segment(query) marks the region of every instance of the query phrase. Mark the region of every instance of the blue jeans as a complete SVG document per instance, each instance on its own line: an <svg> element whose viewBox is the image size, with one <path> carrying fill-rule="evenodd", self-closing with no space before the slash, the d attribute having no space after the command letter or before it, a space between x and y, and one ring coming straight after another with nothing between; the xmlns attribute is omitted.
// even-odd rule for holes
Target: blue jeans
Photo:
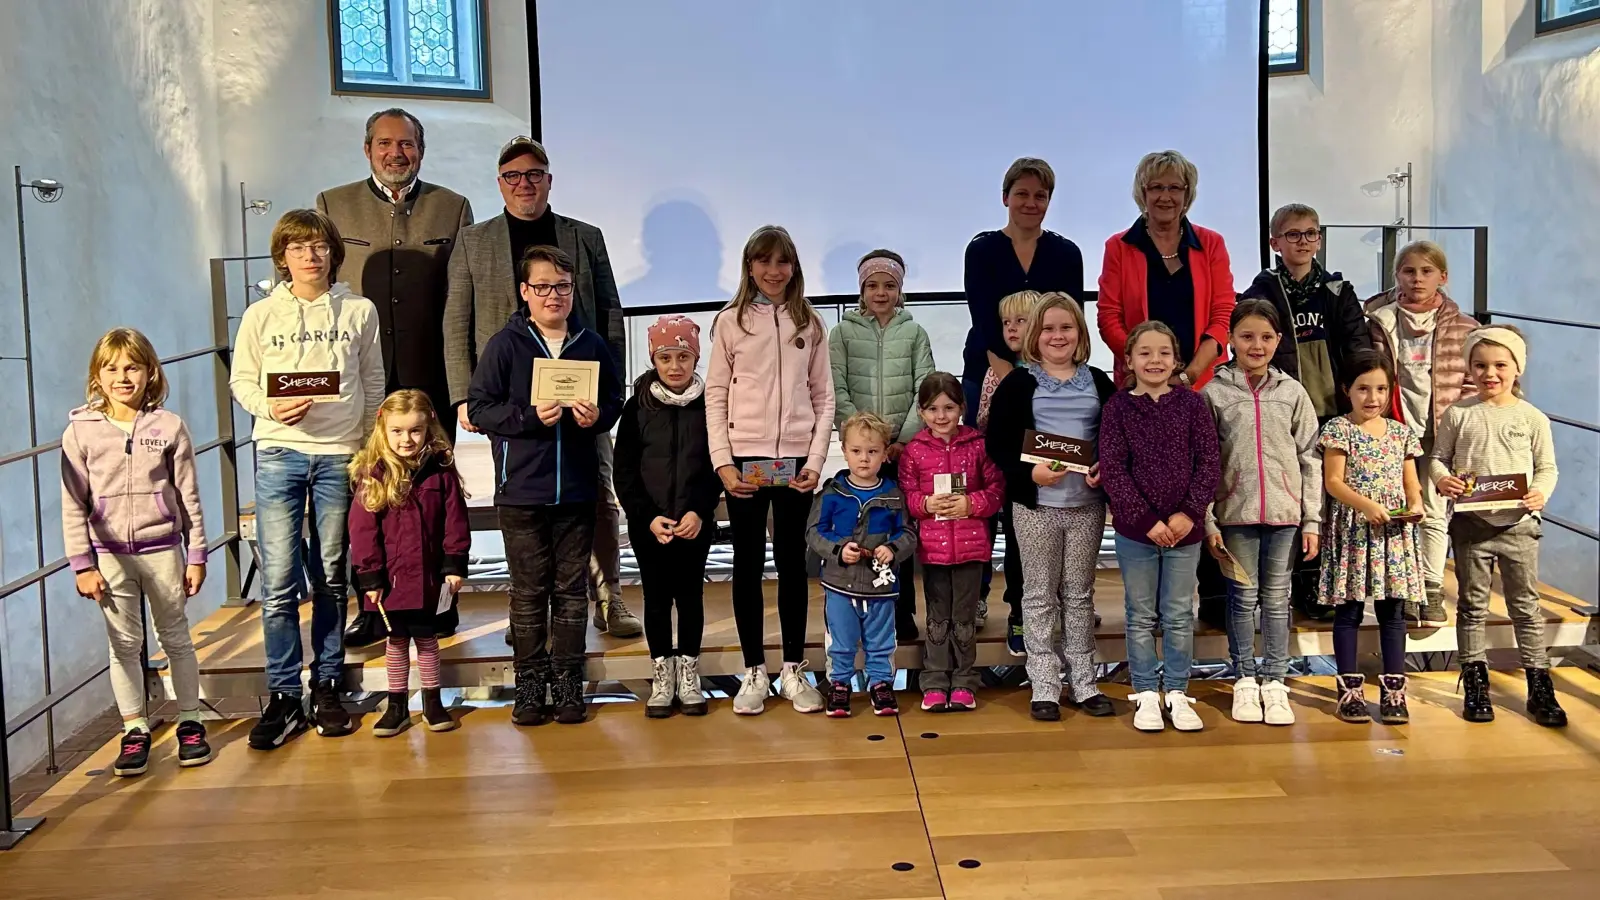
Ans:
<svg viewBox="0 0 1600 900"><path fill-rule="evenodd" d="M853 598L825 588L825 615L828 634L829 676L832 681L846 682L854 677L857 647L864 649L867 684L893 683L893 656L896 643L895 620L895 599L891 597L872 600Z"/></svg>
<svg viewBox="0 0 1600 900"><path fill-rule="evenodd" d="M1192 664L1194 615L1193 608L1201 546L1197 544L1167 549L1117 535L1114 545L1125 590L1127 656L1134 691L1186 691ZM1159 621L1161 632L1161 662L1157 657L1154 631Z"/></svg>
<svg viewBox="0 0 1600 900"><path fill-rule="evenodd" d="M312 676L314 681L340 680L344 660L343 631L347 607L347 518L352 498L348 475L349 455L310 455L282 447L267 447L256 451L255 488L257 542L261 560L263 593L262 617L269 689L272 693L301 694L300 670L303 656L298 606L308 577L312 602L311 633L314 657ZM301 544L310 507L309 556Z"/></svg>
<svg viewBox="0 0 1600 900"><path fill-rule="evenodd" d="M1282 681L1287 673L1289 633L1289 599L1292 574L1296 561L1297 527L1265 526L1223 526L1221 530L1226 548L1254 578L1255 586L1231 585L1227 633L1231 659L1238 677L1259 677L1264 681ZM1263 658L1258 668L1255 655L1256 613L1259 607Z"/></svg>

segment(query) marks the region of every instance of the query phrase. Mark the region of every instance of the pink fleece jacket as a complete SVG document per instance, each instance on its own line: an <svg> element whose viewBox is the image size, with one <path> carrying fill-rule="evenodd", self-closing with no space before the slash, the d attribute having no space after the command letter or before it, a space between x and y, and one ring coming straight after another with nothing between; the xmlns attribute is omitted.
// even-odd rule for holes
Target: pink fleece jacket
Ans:
<svg viewBox="0 0 1600 900"><path fill-rule="evenodd" d="M96 554L137 555L187 545L186 563L197 566L207 563L206 541L197 482L193 445L183 421L174 413L160 408L137 414L130 436L101 413L86 406L73 410L62 440L62 517L65 552L75 573L97 567Z"/></svg>
<svg viewBox="0 0 1600 900"><path fill-rule="evenodd" d="M714 467L732 465L735 457L772 458L803 458L803 467L821 474L830 441L836 401L832 383L829 351L824 330L817 324L799 334L792 319L782 307L759 303L751 305L743 324L729 307L718 314L713 323L705 390L708 442Z"/></svg>
<svg viewBox="0 0 1600 900"><path fill-rule="evenodd" d="M919 521L919 558L925 563L945 566L988 561L991 557L991 539L986 519L998 513L1004 501L1005 489L1002 471L986 454L983 433L963 424L949 443L925 429L918 432L905 447L899 461L900 486L911 514ZM971 509L969 517L939 521L926 508L927 498L935 493L934 482L935 474L964 474Z"/></svg>

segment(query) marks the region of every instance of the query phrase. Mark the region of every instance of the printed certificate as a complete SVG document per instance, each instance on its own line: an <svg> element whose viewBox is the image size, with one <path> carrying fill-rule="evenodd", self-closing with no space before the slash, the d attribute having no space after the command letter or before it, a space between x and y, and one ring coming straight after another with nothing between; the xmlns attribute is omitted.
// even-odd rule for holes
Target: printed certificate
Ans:
<svg viewBox="0 0 1600 900"><path fill-rule="evenodd" d="M566 407L580 401L598 405L598 379L600 366L599 361L551 359L540 357L534 360L530 397L533 404L544 402L557 402Z"/></svg>

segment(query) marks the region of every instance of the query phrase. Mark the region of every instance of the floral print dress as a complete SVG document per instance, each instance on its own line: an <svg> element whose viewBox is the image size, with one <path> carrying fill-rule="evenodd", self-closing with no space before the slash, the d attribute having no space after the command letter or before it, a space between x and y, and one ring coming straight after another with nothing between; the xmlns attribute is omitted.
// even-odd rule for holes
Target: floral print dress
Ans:
<svg viewBox="0 0 1600 900"><path fill-rule="evenodd" d="M1425 595L1421 571L1418 526L1394 521L1382 526L1371 526L1360 512L1330 497L1328 521L1324 525L1319 601L1328 605L1384 599L1421 600ZM1385 434L1375 438L1345 416L1339 416L1327 422L1318 440L1319 451L1338 450L1347 453L1345 483L1353 490L1391 510L1405 506L1404 462L1422 456L1421 445L1411 427L1385 418Z"/></svg>

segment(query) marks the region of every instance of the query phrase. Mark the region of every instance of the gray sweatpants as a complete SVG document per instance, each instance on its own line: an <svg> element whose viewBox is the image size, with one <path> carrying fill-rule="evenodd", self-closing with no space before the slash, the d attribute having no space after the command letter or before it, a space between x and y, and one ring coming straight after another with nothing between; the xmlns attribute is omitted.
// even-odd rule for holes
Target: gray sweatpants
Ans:
<svg viewBox="0 0 1600 900"><path fill-rule="evenodd" d="M1080 703L1098 693L1094 660L1095 641L1093 597L1096 567L1106 518L1106 506L1102 503L1070 508L1012 506L1012 516L1020 546L1024 577L1023 610L1024 643L1027 652L1026 671L1032 684L1032 700L1060 703L1064 671L1072 686L1072 699Z"/></svg>
<svg viewBox="0 0 1600 900"><path fill-rule="evenodd" d="M1539 542L1543 530L1538 517L1528 515L1510 527L1488 525L1474 515L1464 513L1453 516L1450 526L1458 583L1458 604L1456 625L1460 663L1479 662L1486 660L1485 624L1488 612L1493 568L1498 565L1509 613L1514 625L1522 665L1526 668L1549 668L1537 587Z"/></svg>
<svg viewBox="0 0 1600 900"><path fill-rule="evenodd" d="M141 654L145 641L141 609L141 592L148 601L152 620L161 645L169 660L170 674L180 711L191 712L199 709L197 664L186 614L187 598L184 587L185 556L181 547L142 555L117 555L102 553L97 556L98 570L109 586L101 608L106 620L111 658L110 677L119 712L125 719L145 715L145 696Z"/></svg>
<svg viewBox="0 0 1600 900"><path fill-rule="evenodd" d="M924 644L924 666L919 682L924 691L963 689L975 691L980 687L981 679L974 669L975 659L976 614L985 562L971 562L951 566L923 564L922 569L926 608L926 640Z"/></svg>

